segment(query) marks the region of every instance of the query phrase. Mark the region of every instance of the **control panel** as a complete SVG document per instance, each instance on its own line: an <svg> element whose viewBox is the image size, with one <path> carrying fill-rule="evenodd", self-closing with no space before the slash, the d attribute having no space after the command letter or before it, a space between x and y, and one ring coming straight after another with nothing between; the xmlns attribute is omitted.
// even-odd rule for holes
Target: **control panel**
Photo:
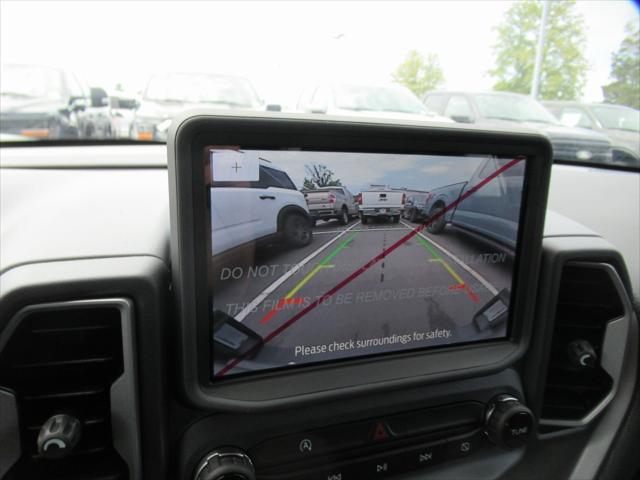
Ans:
<svg viewBox="0 0 640 480"><path fill-rule="evenodd" d="M503 394L493 398L488 403L468 401L399 413L388 416L335 425L268 438L245 450L228 446L213 450L202 459L195 472L194 480L218 480L231 478L241 480L343 480L367 478L375 479L426 468L473 455L485 448L496 445L508 450L524 446L533 429L534 419L530 410L514 396Z"/></svg>

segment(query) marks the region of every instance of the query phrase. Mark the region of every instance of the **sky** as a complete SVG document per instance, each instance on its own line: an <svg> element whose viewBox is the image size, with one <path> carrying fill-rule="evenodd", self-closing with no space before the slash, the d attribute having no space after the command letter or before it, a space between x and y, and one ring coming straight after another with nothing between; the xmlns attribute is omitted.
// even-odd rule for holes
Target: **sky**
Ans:
<svg viewBox="0 0 640 480"><path fill-rule="evenodd" d="M150 2L99 1L35 2L1 0L0 5L0 60L4 63L42 64L67 67L86 79L89 84L111 89L119 83L132 92L143 90L151 75L162 71L209 72L241 75L250 79L266 102L292 106L305 86L324 80L378 84L391 81L391 74L411 49L438 54L448 89L488 90L494 82L486 72L492 67L494 58L491 47L497 40L495 29L512 2L500 0L487 1L365 2ZM585 54L590 66L584 100L601 101L601 85L607 83L612 55L624 37L624 26L629 20L639 22L638 7L630 0L585 0L577 2L577 10L585 17L587 42Z"/></svg>
<svg viewBox="0 0 640 480"><path fill-rule="evenodd" d="M305 177L309 177L304 165L319 164L327 166L334 174L333 178L338 180L354 194L358 193L372 185L381 185L393 188L404 188L411 190L428 191L442 186L467 181L485 159L478 157L454 157L396 154L349 153L343 152L271 151L259 152L259 157L266 158L275 166L286 171L298 189L302 188Z"/></svg>

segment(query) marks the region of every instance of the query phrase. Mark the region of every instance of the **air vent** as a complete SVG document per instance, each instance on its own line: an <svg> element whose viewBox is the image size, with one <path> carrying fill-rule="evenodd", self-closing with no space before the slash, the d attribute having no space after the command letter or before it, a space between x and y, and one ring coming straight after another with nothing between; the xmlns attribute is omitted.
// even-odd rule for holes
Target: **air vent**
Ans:
<svg viewBox="0 0 640 480"><path fill-rule="evenodd" d="M556 310L547 381L545 390L541 425L576 426L587 423L605 407L614 391L623 359L627 331L618 327L628 325L622 298L621 282L614 268L608 264L579 262L566 264L562 270Z"/></svg>
<svg viewBox="0 0 640 480"><path fill-rule="evenodd" d="M113 447L111 424L110 390L113 383L123 372L123 347L120 309L114 307L88 304L79 308L32 309L19 319L0 355L0 385L14 391L18 402L22 456L7 476L8 480L46 479L123 480L128 478L127 466ZM82 436L71 454L64 458L53 460L44 459L38 454L37 439L40 428L47 419L55 414L68 414L82 421Z"/></svg>

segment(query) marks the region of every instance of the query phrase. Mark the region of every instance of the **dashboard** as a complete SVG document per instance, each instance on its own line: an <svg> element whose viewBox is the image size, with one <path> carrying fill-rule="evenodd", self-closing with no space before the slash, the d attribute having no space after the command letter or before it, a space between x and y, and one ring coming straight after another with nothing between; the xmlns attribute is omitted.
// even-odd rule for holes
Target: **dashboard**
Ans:
<svg viewBox="0 0 640 480"><path fill-rule="evenodd" d="M309 479L336 480L389 478L633 478L639 466L633 454L639 426L637 313L624 258L614 246L587 227L545 208L550 167L547 143L534 135L485 132L469 127L422 128L428 139L449 136L434 156L407 159L421 149L402 132L376 122L353 129L330 121L311 126L326 136L322 142L295 129L305 120L270 126L274 146L255 134L266 125L241 126L234 116L208 119L165 145L3 146L0 179L0 478L9 479ZM360 184L360 215L343 225L337 220L318 221L308 244L303 236L280 237L280 216L260 234L260 243L240 232L254 249L229 252L221 248L224 233L205 221L232 226L247 208L239 195L220 201L233 180L206 171L233 165L255 171L242 180L259 196L285 198L285 211L306 219L308 201L281 174L297 185L305 172L298 167L313 161L356 176L372 168L406 172L410 161L420 162L431 203L422 222L413 223L392 208L395 188ZM520 188L522 210L511 214L520 227L508 248L496 237L478 238L486 223L474 225L463 205L465 190L477 193L487 164L497 169L515 146L525 152L527 170L503 188ZM388 283L399 298L349 304L345 295L340 309L322 309L334 283L366 264L359 282L375 269L375 282ZM313 304L326 327L266 345L270 329ZM416 328L408 319L414 303L429 312L426 343L398 349L390 343L410 342ZM438 282L418 276L429 267L448 282L444 301L412 297L411 287L433 288ZM452 190L436 173L454 162L467 184ZM341 326L360 315L375 326L352 334ZM230 219L214 216L213 207L234 201ZM455 208L435 208L445 195L454 195ZM313 299L284 305L299 292ZM454 329L461 340L445 342L447 329ZM250 304L258 298L271 304L263 311ZM261 184L264 171L279 185ZM473 143L474 158L460 152ZM366 340L357 356L348 351ZM207 269L212 254L221 263ZM199 133L228 132L201 139ZM370 156L391 154L394 162ZM441 215L443 225L428 226ZM278 295L280 286L295 294Z"/></svg>

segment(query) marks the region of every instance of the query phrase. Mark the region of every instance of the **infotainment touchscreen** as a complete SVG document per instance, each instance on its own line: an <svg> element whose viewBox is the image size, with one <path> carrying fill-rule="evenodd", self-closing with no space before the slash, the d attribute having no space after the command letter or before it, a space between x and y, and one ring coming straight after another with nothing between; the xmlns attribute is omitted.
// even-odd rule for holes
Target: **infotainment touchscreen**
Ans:
<svg viewBox="0 0 640 480"><path fill-rule="evenodd" d="M209 145L202 154L207 204L206 218L196 219L206 224L208 253L207 268L210 316L211 374L213 380L276 369L302 368L322 363L351 361L360 358L503 339L509 336L515 273L518 263L519 229L525 185L525 159L482 155L454 156L290 150L255 150L226 145Z"/></svg>

